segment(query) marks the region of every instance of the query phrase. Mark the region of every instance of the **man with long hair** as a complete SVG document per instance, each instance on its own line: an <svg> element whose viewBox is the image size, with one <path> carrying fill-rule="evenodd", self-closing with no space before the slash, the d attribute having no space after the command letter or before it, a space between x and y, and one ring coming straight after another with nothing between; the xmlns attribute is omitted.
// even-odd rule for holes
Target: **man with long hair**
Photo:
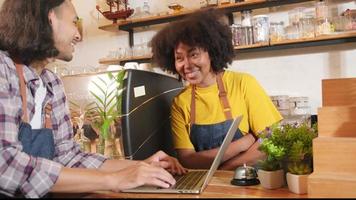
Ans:
<svg viewBox="0 0 356 200"><path fill-rule="evenodd" d="M56 59L71 61L76 43L80 41L81 37L77 28L78 17L74 7L70 0L5 0L0 11L0 164L0 194L12 197L20 195L31 198L42 197L50 192L78 193L98 190L117 191L147 184L167 188L176 182L169 172L180 174L186 172L176 159L160 151L143 161L121 160L110 160L100 155L81 152L79 147L73 139L73 131L68 107L62 82L56 75L44 67Z"/></svg>

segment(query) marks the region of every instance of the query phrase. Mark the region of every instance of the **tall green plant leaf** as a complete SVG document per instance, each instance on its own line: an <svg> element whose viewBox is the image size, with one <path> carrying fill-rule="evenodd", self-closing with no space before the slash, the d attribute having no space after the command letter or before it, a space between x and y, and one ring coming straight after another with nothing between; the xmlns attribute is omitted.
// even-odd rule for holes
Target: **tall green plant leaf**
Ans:
<svg viewBox="0 0 356 200"><path fill-rule="evenodd" d="M106 81L98 75L97 79L92 81L93 84L100 94L94 93L96 92L90 91L90 92L96 100L95 105L96 105L94 109L97 112L101 119L99 123L100 133L103 138L107 139L109 135L110 125L121 112L118 105L121 104L122 83L125 72L121 71L115 77L112 73L108 73L106 77L110 78Z"/></svg>

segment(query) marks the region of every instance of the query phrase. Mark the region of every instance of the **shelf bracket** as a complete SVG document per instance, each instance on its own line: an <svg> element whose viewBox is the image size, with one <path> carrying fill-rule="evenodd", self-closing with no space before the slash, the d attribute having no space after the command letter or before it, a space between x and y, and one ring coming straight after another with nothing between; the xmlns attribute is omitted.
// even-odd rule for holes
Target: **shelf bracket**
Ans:
<svg viewBox="0 0 356 200"><path fill-rule="evenodd" d="M133 29L129 29L128 31L129 35L129 45L131 48L134 44L134 34L133 36L134 32Z"/></svg>

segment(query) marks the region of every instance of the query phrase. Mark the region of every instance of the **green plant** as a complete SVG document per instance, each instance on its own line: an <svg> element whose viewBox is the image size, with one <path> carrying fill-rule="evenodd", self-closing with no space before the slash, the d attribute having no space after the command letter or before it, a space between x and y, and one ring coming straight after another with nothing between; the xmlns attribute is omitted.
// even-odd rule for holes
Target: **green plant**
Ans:
<svg viewBox="0 0 356 200"><path fill-rule="evenodd" d="M282 129L278 128L278 127L277 123L270 128L266 129L260 136L260 138L262 141L259 147L260 151L265 153L266 156L264 160L260 160L258 163L260 169L268 171L272 171L282 169L283 165L283 163L282 163L286 153L286 149L284 145L285 137L285 136L282 131Z"/></svg>
<svg viewBox="0 0 356 200"><path fill-rule="evenodd" d="M313 168L312 164L312 141L317 135L317 127L316 125L311 128L305 123L298 126L289 125L285 127L285 132L287 140L286 144L289 148L287 150L286 157L287 169L290 173L299 175L306 174L310 174Z"/></svg>
<svg viewBox="0 0 356 200"><path fill-rule="evenodd" d="M122 70L115 75L110 72L111 73L108 73L109 78L114 79L116 82L116 102L117 108L116 110L119 115L121 115L121 111L122 99L121 95L123 90L124 90L123 85L123 81L125 76L125 72L126 71Z"/></svg>
<svg viewBox="0 0 356 200"><path fill-rule="evenodd" d="M260 136L262 141L259 148L260 151L266 153L266 159L259 161L259 166L261 169L269 171L281 169L287 169L289 173L296 174L307 174L312 172L312 141L317 135L317 126L315 125L311 128L305 123L298 125L293 125L289 124L281 125L276 124L265 130Z"/></svg>
<svg viewBox="0 0 356 200"><path fill-rule="evenodd" d="M95 104L96 106L92 108L92 111L100 117L94 121L93 125L99 128L100 132L99 134L101 135L103 139L108 139L109 136L110 126L116 119L117 117L121 115L121 95L123 90L122 83L125 73L125 71L121 71L114 74L110 72L103 76L99 75L91 82L93 87L89 92L91 93L96 100Z"/></svg>

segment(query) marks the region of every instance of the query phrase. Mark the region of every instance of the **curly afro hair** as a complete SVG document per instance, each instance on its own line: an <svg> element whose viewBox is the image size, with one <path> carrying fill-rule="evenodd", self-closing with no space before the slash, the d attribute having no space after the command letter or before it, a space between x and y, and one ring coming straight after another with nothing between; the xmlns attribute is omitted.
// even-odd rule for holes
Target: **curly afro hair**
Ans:
<svg viewBox="0 0 356 200"><path fill-rule="evenodd" d="M214 9L203 10L194 13L178 21L176 21L168 25L158 32L152 39L150 43L152 47L153 59L156 64L160 67L176 74L174 52L179 43L183 43L189 46L201 48L208 52L211 62L212 70L217 73L227 67L228 62L230 65L234 56L234 49L232 43L232 37L231 30L228 24L223 21L224 14Z"/></svg>

